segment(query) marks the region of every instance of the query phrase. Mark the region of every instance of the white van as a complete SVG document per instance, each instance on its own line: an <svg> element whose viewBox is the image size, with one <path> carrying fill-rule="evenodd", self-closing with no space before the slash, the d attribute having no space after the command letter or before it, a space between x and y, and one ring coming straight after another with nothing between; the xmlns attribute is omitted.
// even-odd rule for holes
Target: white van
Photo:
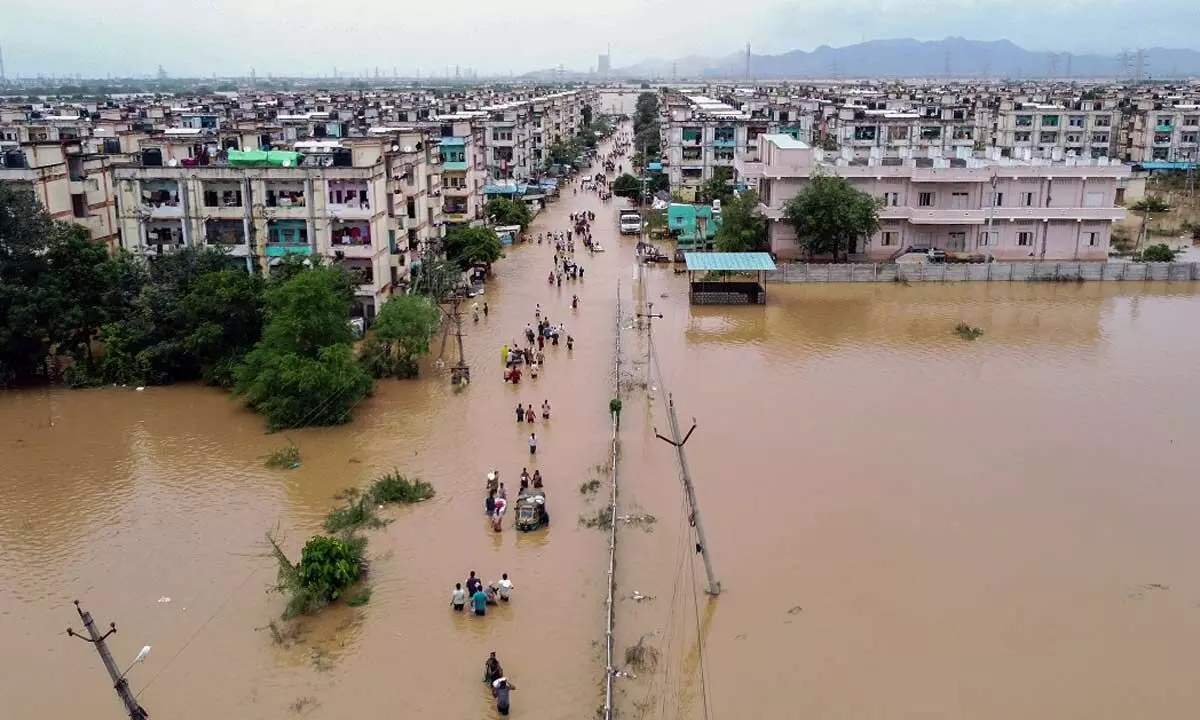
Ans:
<svg viewBox="0 0 1200 720"><path fill-rule="evenodd" d="M642 222L640 214L635 211L623 210L619 216L619 226L620 234L624 235L629 234L640 234L642 227Z"/></svg>

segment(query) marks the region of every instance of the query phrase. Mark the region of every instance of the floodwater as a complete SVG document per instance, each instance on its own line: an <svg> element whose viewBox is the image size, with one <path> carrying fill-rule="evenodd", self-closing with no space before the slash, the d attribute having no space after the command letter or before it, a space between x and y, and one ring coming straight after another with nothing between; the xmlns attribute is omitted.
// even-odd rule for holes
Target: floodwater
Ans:
<svg viewBox="0 0 1200 720"><path fill-rule="evenodd" d="M767 307L688 308L685 279L662 267L636 274L632 242L615 236L616 206L569 194L536 222L532 233L565 228L569 211L594 209L605 254L578 254L587 279L549 288L550 245L521 245L495 266L487 319L467 324L466 351L475 382L461 394L432 366L419 381L383 383L346 427L265 436L262 421L216 390L201 387L11 392L0 396L0 701L12 717L120 717L121 710L92 648L64 636L77 598L104 624L118 622L113 649L122 667L147 643L154 653L128 675L148 712L182 718L493 717L494 709L480 678L482 660L495 649L515 682L514 717L593 718L602 697L607 534L576 522L606 503L578 489L607 459L616 306L620 282L624 401L619 469L620 512L658 520L619 526L617 664L641 637L659 662L616 680L622 717L1055 718L1191 717L1200 705L1200 571L1191 556L1200 529L1200 490L1193 481L1190 432L1200 424L1200 336L1191 331L1200 294L1189 284L770 286ZM277 527L292 554L317 530L338 489L364 484L393 467L433 482L439 495L427 503L386 512L395 522L370 534L372 600L361 608L334 607L302 623L302 636L278 645L264 627L283 610L262 536ZM554 523L539 534L491 533L482 512L484 474L493 467L514 485L522 467L543 471ZM710 601L687 527L673 451L652 432L668 433L662 389L673 392L684 431L697 420L687 453L722 594ZM519 337L537 304L577 339L575 351L548 347L545 372L514 387L501 382L500 346ZM513 603L481 620L449 612L448 591L473 568L489 581L508 571L517 586ZM536 460L527 452L528 427L513 420L514 405L550 399L554 419L532 426L540 440ZM261 457L290 439L300 446L304 464L286 472L263 469ZM646 331L633 326L646 301L652 301L658 373L647 366ZM966 343L951 332L959 320L985 329L982 339Z"/></svg>

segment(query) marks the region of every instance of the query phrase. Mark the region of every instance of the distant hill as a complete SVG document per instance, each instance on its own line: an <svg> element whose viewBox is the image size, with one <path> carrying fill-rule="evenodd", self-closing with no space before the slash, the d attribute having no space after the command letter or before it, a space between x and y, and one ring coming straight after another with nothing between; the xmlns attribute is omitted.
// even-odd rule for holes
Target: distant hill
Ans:
<svg viewBox="0 0 1200 720"><path fill-rule="evenodd" d="M750 55L750 77L757 79L856 77L871 78L929 77L1058 78L1103 78L1126 77L1130 71L1122 69L1116 51L1111 55L1056 53L1025 50L1009 41L976 41L953 37L938 41L919 41L911 39L876 40L837 48L822 46L810 52L797 50L777 55ZM615 70L612 75L630 78L740 78L745 76L745 54L706 58L693 56L673 61L651 60ZM1183 49L1151 48L1145 52L1145 75L1150 78L1178 78L1200 76L1200 52Z"/></svg>

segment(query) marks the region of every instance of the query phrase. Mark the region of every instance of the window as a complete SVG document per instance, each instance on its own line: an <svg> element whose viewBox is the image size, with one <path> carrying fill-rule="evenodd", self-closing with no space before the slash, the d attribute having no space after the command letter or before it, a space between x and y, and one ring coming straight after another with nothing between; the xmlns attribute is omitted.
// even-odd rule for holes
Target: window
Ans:
<svg viewBox="0 0 1200 720"><path fill-rule="evenodd" d="M1097 115L1094 119L1093 127L1111 127L1111 115Z"/></svg>
<svg viewBox="0 0 1200 720"><path fill-rule="evenodd" d="M965 192L953 192L951 196L951 208L956 209L967 209L969 202L969 193Z"/></svg>
<svg viewBox="0 0 1200 720"><path fill-rule="evenodd" d="M1099 232L1088 232L1084 234L1084 238L1088 247L1097 247L1099 243Z"/></svg>
<svg viewBox="0 0 1200 720"><path fill-rule="evenodd" d="M1019 194L1020 202L1020 207L1034 207L1034 192L1023 192Z"/></svg>
<svg viewBox="0 0 1200 720"><path fill-rule="evenodd" d="M1160 126L1169 128L1173 126L1173 116L1166 114L1161 114L1157 116L1157 125Z"/></svg>
<svg viewBox="0 0 1200 720"><path fill-rule="evenodd" d="M1081 128L1085 126L1085 116L1079 115L1074 115L1069 117L1068 125L1073 128Z"/></svg>
<svg viewBox="0 0 1200 720"><path fill-rule="evenodd" d="M1104 192L1086 192L1084 200L1084 207L1102 207L1104 204L1103 200L1104 196Z"/></svg>
<svg viewBox="0 0 1200 720"><path fill-rule="evenodd" d="M1015 123L1017 127L1031 127L1033 123L1033 115L1017 115L1015 119Z"/></svg>
<svg viewBox="0 0 1200 720"><path fill-rule="evenodd" d="M873 126L855 126L853 138L856 141L874 141L876 138L877 127Z"/></svg>
<svg viewBox="0 0 1200 720"><path fill-rule="evenodd" d="M1186 132L1181 134L1181 143L1186 144L1193 144L1197 143L1198 138L1198 134L1195 132Z"/></svg>
<svg viewBox="0 0 1200 720"><path fill-rule="evenodd" d="M1041 127L1053 127L1055 128L1059 126L1059 116L1055 115L1044 115L1041 120Z"/></svg>
<svg viewBox="0 0 1200 720"><path fill-rule="evenodd" d="M1031 138L1031 132L1015 132L1014 135L1014 141L1017 143L1025 143L1030 142Z"/></svg>
<svg viewBox="0 0 1200 720"><path fill-rule="evenodd" d="M920 129L920 136L922 140L937 140L941 138L942 129L941 126L922 126Z"/></svg>
<svg viewBox="0 0 1200 720"><path fill-rule="evenodd" d="M881 233L881 246L894 246L899 244L899 233L896 231L885 231Z"/></svg>
<svg viewBox="0 0 1200 720"><path fill-rule="evenodd" d="M921 207L933 207L936 199L935 193L931 192L920 192L918 196L918 205Z"/></svg>
<svg viewBox="0 0 1200 720"><path fill-rule="evenodd" d="M88 210L86 198L86 194L81 193L71 195L72 206L74 217L79 218L84 218L88 216Z"/></svg>
<svg viewBox="0 0 1200 720"><path fill-rule="evenodd" d="M882 197L884 206L890 207L894 207L898 206L898 192L885 192Z"/></svg>
<svg viewBox="0 0 1200 720"><path fill-rule="evenodd" d="M994 231L982 231L979 235L979 241L978 243L980 247L994 246L998 244L998 233Z"/></svg>
<svg viewBox="0 0 1200 720"><path fill-rule="evenodd" d="M1185 115L1183 118L1182 125L1187 126L1195 126L1200 125L1200 115Z"/></svg>
<svg viewBox="0 0 1200 720"><path fill-rule="evenodd" d="M1058 136L1058 132L1041 132L1039 135L1039 142L1042 144L1053 144L1057 143Z"/></svg>
<svg viewBox="0 0 1200 720"><path fill-rule="evenodd" d="M1091 137L1091 142L1098 144L1108 144L1109 140L1109 133L1100 132L1098 133L1093 133Z"/></svg>
<svg viewBox="0 0 1200 720"><path fill-rule="evenodd" d="M1033 241L1033 233L1028 231L1021 231L1017 233L1017 242L1018 246L1031 246Z"/></svg>
<svg viewBox="0 0 1200 720"><path fill-rule="evenodd" d="M1082 136L1077 133L1070 133L1065 136L1065 140L1068 145L1077 145L1082 143Z"/></svg>
<svg viewBox="0 0 1200 720"><path fill-rule="evenodd" d="M1003 203L1004 193L995 191L989 191L987 198L988 207L1002 207Z"/></svg>
<svg viewBox="0 0 1200 720"><path fill-rule="evenodd" d="M947 248L945 249L952 251L961 251L965 250L966 242L966 232L950 232L948 235Z"/></svg>

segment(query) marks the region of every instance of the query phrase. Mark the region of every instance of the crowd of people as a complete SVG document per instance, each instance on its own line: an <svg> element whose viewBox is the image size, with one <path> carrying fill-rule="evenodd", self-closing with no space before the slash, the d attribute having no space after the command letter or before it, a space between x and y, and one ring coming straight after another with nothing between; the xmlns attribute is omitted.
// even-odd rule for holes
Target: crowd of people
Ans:
<svg viewBox="0 0 1200 720"><path fill-rule="evenodd" d="M561 320L553 322L541 302L534 304L532 321L527 322L519 339L502 347L501 356L504 366L503 382L519 384L527 371L530 381L535 381L545 370L548 351L565 342L569 359L574 347L574 340ZM586 271L574 259L576 241L593 253L603 250L593 241L592 228L596 216L594 212L585 210L572 213L566 230L538 233L536 243L553 245L553 264L548 276L548 284L553 288L561 288L563 281L579 283L579 290ZM472 570L465 583L456 583L451 595L451 605L456 612L470 611L476 616L485 618L489 607L510 602L514 587L508 573L502 573L500 580L485 585ZM494 532L501 532L509 505L509 489L500 479L500 471L496 469L487 473L484 509ZM493 651L485 661L484 680L488 685L498 713L503 717L510 714L510 693L515 689ZM539 421L549 423L552 414L549 399L543 396L542 403L519 401L513 412L516 422L530 429L526 441L532 466L538 451L538 436L531 428ZM544 524L550 521L544 505L545 482L539 468L522 467L515 499L528 504L530 498L541 501L541 516ZM569 180L573 195L583 191L595 192L602 203L611 198L606 175L601 174ZM627 136L623 134L617 137L615 149L604 158L608 164L622 156L629 146ZM472 309L475 321L488 316L488 303L477 304ZM572 293L570 304L572 312L579 312L580 294Z"/></svg>

